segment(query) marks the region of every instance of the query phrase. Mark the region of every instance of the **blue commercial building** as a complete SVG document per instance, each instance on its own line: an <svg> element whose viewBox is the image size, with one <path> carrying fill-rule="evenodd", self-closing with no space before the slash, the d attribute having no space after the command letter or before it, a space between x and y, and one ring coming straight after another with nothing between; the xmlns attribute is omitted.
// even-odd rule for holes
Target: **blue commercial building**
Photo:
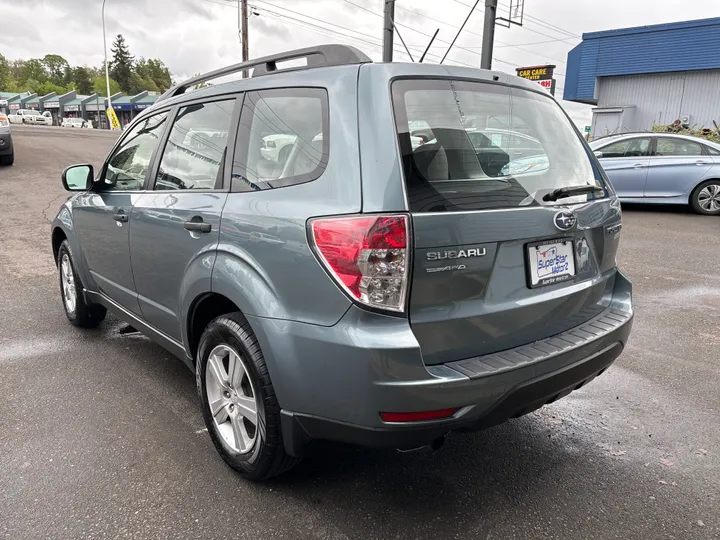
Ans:
<svg viewBox="0 0 720 540"><path fill-rule="evenodd" d="M720 124L720 18L707 19L586 33L582 35L583 41L568 53L568 59L563 99L594 105L591 136L595 137L611 133L650 130L654 124L664 125L676 122L697 128L713 127L713 122Z"/></svg>

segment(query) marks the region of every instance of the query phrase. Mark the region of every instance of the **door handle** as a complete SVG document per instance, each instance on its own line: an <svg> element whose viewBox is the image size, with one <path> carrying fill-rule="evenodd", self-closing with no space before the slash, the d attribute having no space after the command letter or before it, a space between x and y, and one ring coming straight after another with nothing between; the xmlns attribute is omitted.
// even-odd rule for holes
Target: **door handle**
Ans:
<svg viewBox="0 0 720 540"><path fill-rule="evenodd" d="M120 223L127 223L129 219L129 217L125 212L124 210L120 209L113 214L113 216L114 220Z"/></svg>
<svg viewBox="0 0 720 540"><path fill-rule="evenodd" d="M637 163L632 166L637 169L638 168L645 168L646 166L645 164L641 163Z"/></svg>
<svg viewBox="0 0 720 540"><path fill-rule="evenodd" d="M212 228L211 223L204 223L202 218L198 216L195 216L188 221L184 222L184 228L189 231L194 232L207 233L211 232Z"/></svg>
<svg viewBox="0 0 720 540"><path fill-rule="evenodd" d="M695 161L695 164L699 166L702 165L704 165L708 163L707 161L700 160L696 160L698 161Z"/></svg>

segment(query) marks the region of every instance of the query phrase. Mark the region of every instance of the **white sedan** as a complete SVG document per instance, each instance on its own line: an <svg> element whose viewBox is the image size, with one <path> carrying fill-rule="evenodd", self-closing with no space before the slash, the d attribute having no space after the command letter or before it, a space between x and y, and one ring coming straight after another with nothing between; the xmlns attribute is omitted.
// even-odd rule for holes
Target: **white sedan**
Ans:
<svg viewBox="0 0 720 540"><path fill-rule="evenodd" d="M61 127L65 127L82 128L92 129L92 124L89 122L81 118L65 118L62 122Z"/></svg>

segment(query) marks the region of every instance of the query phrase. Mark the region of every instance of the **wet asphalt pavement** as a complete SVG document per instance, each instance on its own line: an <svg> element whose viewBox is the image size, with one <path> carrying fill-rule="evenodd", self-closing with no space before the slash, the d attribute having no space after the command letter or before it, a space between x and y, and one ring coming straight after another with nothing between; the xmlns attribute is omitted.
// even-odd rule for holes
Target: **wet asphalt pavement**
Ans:
<svg viewBox="0 0 720 540"><path fill-rule="evenodd" d="M69 164L88 161L99 165L115 138L106 132L22 126L15 128L16 165L0 172L0 539L165 538L411 539L418 538L527 539L720 539L720 219L696 216L683 209L626 209L619 264L634 282L636 320L628 348L609 371L581 390L537 412L485 432L452 436L440 452L421 451L411 454L324 444L295 470L265 484L250 484L232 472L216 453L202 423L193 376L182 363L145 338L120 334L121 323L111 317L96 331L79 331L65 321L49 241L49 222L66 195L60 183L60 171Z"/></svg>

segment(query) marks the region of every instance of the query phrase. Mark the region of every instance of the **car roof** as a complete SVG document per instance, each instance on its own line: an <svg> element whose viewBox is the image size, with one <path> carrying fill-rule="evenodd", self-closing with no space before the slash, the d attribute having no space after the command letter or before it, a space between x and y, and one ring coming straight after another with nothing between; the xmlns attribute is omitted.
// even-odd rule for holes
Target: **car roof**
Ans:
<svg viewBox="0 0 720 540"><path fill-rule="evenodd" d="M645 137L672 138L676 138L703 143L703 144L708 143L714 146L718 144L701 137L693 136L684 134L668 132L628 132L630 133L614 134L593 139L590 143L592 145L596 143L605 143L613 141Z"/></svg>

